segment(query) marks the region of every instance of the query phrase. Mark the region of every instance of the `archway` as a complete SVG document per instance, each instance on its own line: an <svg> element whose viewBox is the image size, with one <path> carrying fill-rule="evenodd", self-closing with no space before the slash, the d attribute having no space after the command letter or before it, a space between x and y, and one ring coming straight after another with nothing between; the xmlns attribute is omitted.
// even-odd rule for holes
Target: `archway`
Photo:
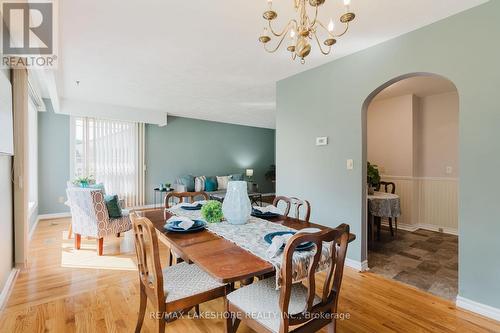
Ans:
<svg viewBox="0 0 500 333"><path fill-rule="evenodd" d="M363 241L363 257L368 260L368 266L375 272L450 299L456 296L458 285L458 126L459 98L456 86L448 79L432 73L410 73L390 80L378 87L368 96L363 105L363 202L367 203L364 208ZM385 193L367 196L367 162L377 165L383 182L391 183L388 189L389 195ZM391 195L393 185L396 192L391 203L383 198ZM400 231L395 233L396 217ZM387 203L388 207L380 207L381 203ZM374 232L368 232L370 225ZM383 186L379 192L385 192Z"/></svg>

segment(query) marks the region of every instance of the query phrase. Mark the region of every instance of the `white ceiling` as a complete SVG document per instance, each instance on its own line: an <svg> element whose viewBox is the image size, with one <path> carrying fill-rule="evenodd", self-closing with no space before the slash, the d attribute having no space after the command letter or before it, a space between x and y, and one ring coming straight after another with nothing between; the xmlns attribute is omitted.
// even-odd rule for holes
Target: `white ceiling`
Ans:
<svg viewBox="0 0 500 333"><path fill-rule="evenodd" d="M397 82L384 89L376 96L374 100L378 100L412 94L419 97L423 97L457 91L456 87L450 80L436 76L418 76L405 79Z"/></svg>
<svg viewBox="0 0 500 333"><path fill-rule="evenodd" d="M257 40L265 23L261 16L266 7L267 0L193 1L137 0L133 1L113 0L76 0L60 2L60 49L57 79L59 94L64 100L124 106L125 112L152 112L271 128L275 127L275 81L382 42L488 1L486 0L352 0L352 9L357 15L350 32L337 43L334 55L323 56L314 48L305 65L291 61L286 51L275 54L267 54ZM342 0L328 0L321 10L321 17L327 24L329 16L338 17L343 11ZM292 0L274 0L274 6L278 13L278 23L293 15ZM77 87L75 80L82 82Z"/></svg>

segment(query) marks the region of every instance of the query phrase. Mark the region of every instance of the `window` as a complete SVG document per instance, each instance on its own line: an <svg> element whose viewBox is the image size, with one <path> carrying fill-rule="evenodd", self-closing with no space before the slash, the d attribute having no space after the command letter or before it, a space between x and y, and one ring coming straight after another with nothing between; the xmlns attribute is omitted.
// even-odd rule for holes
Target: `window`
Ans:
<svg viewBox="0 0 500 333"><path fill-rule="evenodd" d="M28 153L28 185L29 207L29 215L33 214L33 210L37 207L38 201L38 132L37 130L38 126L37 109L30 100L28 103L28 144L29 148Z"/></svg>
<svg viewBox="0 0 500 333"><path fill-rule="evenodd" d="M144 204L144 166L144 154L143 141L144 125L136 123L83 117L72 117L72 140L71 144L72 150L72 174L76 177L94 177L97 183L103 183L108 194L118 194L119 198L125 201L126 206L138 206Z"/></svg>

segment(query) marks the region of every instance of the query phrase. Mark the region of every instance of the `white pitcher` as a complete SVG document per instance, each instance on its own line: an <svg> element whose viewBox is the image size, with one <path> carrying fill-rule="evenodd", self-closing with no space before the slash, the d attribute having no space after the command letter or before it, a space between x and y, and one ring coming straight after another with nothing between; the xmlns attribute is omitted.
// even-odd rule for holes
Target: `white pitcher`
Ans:
<svg viewBox="0 0 500 333"><path fill-rule="evenodd" d="M251 203L248 195L247 188L247 181L229 181L227 191L222 205L222 209L225 219L231 224L239 225L247 223L251 214Z"/></svg>

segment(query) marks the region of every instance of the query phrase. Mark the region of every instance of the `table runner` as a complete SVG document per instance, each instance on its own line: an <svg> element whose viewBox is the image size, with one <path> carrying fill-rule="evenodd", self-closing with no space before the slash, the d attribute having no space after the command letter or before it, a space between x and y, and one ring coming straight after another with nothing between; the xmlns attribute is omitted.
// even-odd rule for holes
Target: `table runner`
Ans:
<svg viewBox="0 0 500 333"><path fill-rule="evenodd" d="M282 265L283 255L283 251L274 258L269 258L266 252L270 245L264 240L264 236L269 233L279 231L296 231L296 230L285 226L262 219L251 216L247 224L241 225L232 225L225 221L218 223L207 223L207 229L212 232L234 243L262 259L272 264L276 270L276 288L278 289L281 284L281 277L279 273ZM293 256L293 282L299 282L307 277L309 264L316 252L316 247L308 251L296 251ZM330 243L323 242L322 253L318 267L317 272L325 270L330 266ZM189 211L181 208L177 205L167 210L174 215L188 217L192 219L202 219L200 211Z"/></svg>

